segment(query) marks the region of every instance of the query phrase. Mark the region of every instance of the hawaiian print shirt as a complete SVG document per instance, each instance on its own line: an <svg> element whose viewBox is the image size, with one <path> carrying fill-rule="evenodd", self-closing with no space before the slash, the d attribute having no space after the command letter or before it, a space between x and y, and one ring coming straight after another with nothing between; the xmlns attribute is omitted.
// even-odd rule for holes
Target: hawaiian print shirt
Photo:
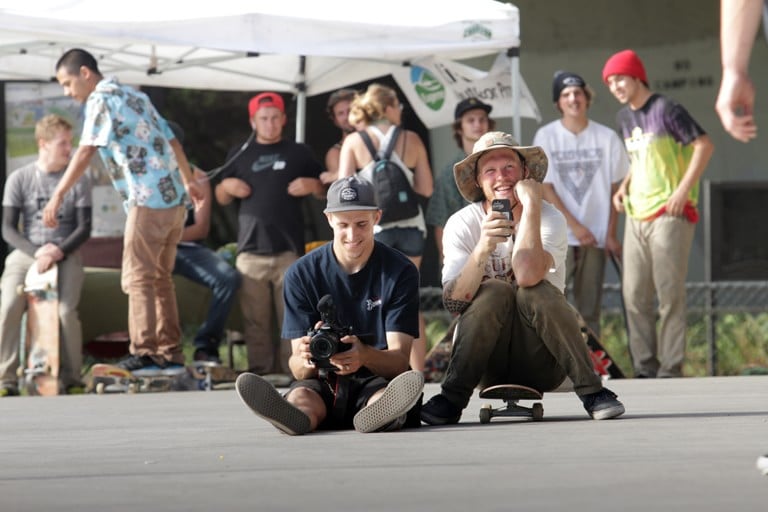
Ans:
<svg viewBox="0 0 768 512"><path fill-rule="evenodd" d="M157 112L149 99L145 94L130 87L122 85L114 78L105 78L98 83L86 102L84 125L80 145L96 146L115 188L122 197L126 211L135 206L162 209L183 205L187 199L175 155L168 141L174 136L167 123Z"/></svg>

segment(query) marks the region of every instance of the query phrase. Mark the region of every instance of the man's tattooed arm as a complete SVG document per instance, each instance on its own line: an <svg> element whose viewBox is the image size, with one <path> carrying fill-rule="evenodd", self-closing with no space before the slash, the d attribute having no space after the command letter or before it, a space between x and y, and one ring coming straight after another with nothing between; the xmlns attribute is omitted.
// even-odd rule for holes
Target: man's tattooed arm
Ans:
<svg viewBox="0 0 768 512"><path fill-rule="evenodd" d="M460 314L470 306L471 300L463 300L451 298L456 285L456 280L449 282L444 288L443 293L443 301L445 309L452 314Z"/></svg>

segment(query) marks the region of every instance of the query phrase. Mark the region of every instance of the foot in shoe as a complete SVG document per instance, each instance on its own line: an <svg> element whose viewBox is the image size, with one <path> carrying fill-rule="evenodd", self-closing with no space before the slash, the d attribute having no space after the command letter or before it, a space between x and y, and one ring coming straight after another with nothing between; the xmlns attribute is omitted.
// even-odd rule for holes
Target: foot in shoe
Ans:
<svg viewBox="0 0 768 512"><path fill-rule="evenodd" d="M407 413L417 402L421 396L424 384L424 377L422 372L414 371L407 371L394 378L388 385L379 399L365 406L354 416L353 423L356 430L363 433L368 433L380 430Z"/></svg>
<svg viewBox="0 0 768 512"><path fill-rule="evenodd" d="M249 373L243 373L236 379L236 390L243 403L259 416L268 421L279 430L290 435L301 435L310 432L310 420L308 416L285 399L272 384L257 375Z"/></svg>

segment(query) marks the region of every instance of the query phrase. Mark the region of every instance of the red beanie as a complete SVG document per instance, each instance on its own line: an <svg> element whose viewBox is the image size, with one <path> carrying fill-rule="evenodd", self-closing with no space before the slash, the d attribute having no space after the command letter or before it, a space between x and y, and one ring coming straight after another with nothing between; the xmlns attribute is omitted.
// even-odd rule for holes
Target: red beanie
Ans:
<svg viewBox="0 0 768 512"><path fill-rule="evenodd" d="M643 64L639 57L633 50L628 49L619 52L610 57L605 64L602 73L602 79L607 84L608 77L612 75L624 75L640 79L647 87L648 83L646 72Z"/></svg>

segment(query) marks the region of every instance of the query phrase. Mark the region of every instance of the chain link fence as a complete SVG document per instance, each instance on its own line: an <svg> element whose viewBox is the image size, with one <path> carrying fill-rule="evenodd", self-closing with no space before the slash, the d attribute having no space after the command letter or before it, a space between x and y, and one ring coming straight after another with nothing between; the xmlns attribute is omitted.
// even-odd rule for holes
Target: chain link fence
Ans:
<svg viewBox="0 0 768 512"><path fill-rule="evenodd" d="M702 316L706 323L706 334L709 351L709 367L711 375L716 375L718 363L716 339L715 335L718 315L728 313L747 313L756 314L768 312L768 281L721 281L717 282L690 282L686 284L688 313ZM442 302L442 287L423 287L420 291L420 301L423 314L429 319L438 317L450 320L450 315L444 308ZM607 282L603 287L602 310L605 314L623 314L620 284Z"/></svg>
<svg viewBox="0 0 768 512"><path fill-rule="evenodd" d="M686 284L687 294L688 313L707 314L734 312L760 313L768 311L768 281L724 281L722 282L691 282ZM439 314L445 312L442 302L442 287L422 287L420 291L420 299L422 311L431 314ZM608 283L603 286L602 308L604 312L612 314L622 314L620 285L613 283Z"/></svg>

